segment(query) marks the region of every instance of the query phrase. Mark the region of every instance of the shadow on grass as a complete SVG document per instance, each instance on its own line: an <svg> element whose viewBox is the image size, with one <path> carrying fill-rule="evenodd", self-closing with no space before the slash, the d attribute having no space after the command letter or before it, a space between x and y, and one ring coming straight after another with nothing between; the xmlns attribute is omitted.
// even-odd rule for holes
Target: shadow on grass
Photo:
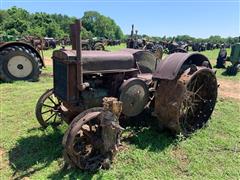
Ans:
<svg viewBox="0 0 240 180"><path fill-rule="evenodd" d="M135 145L138 148L143 149L147 149L150 151L156 151L158 152L163 150L167 147L172 144L174 144L177 142L177 138L172 135L167 129L164 129L157 124L157 119L156 119L152 117L147 113L134 118L127 120L128 122L124 123L123 127L128 129L132 132L130 136L126 137L123 137L123 141L127 143Z"/></svg>
<svg viewBox="0 0 240 180"><path fill-rule="evenodd" d="M79 179L83 179L85 180L92 179L93 175L97 172L85 172L78 169L72 169L74 168L69 169L63 168L61 170L57 171L49 176L47 177L50 179L56 180L63 179L67 177L67 179L72 179L70 180ZM103 179L100 177L98 177L98 179Z"/></svg>
<svg viewBox="0 0 240 180"><path fill-rule="evenodd" d="M10 165L14 172L11 179L23 179L24 177L28 177L37 172L43 169L49 167L52 162L57 160L57 159L62 157L62 150L63 152L62 143L63 133L56 128L52 133L45 135L40 136L36 135L28 137L24 137L17 141L16 146L9 151L9 161ZM83 172L77 169L76 170L72 169L68 170L62 162L58 165L63 167L58 172L57 169L55 174L51 174L49 178L54 179L63 179L67 174L71 179L75 179L80 177L84 179L90 179L94 173ZM28 132L36 131L40 131L42 128L32 128Z"/></svg>
<svg viewBox="0 0 240 180"><path fill-rule="evenodd" d="M150 151L158 152L162 151L170 145L175 144L177 143L176 138L175 138L167 131L162 131L162 133L157 132L155 129L151 128L144 128L140 131L139 131L133 135L124 139L124 141L130 144L134 144L137 148L142 149L147 149Z"/></svg>
<svg viewBox="0 0 240 180"><path fill-rule="evenodd" d="M150 118L149 114L144 114L146 115L141 115L137 117L125 120L122 120L121 126L125 128L125 129L129 129L133 134L132 135L127 137L123 137L122 141L125 143L133 145L140 149L147 149L150 151L158 152L163 150L168 147L168 146L177 142L177 140L169 131L163 130L159 131L158 127L156 126L156 122L154 118ZM65 169L63 168L47 177L56 180L65 178L70 179L92 179L92 178L96 173L97 175L97 179L103 179L102 174L102 173L98 171L94 172L85 172L78 169Z"/></svg>
<svg viewBox="0 0 240 180"><path fill-rule="evenodd" d="M24 177L28 177L36 172L41 170L50 166L52 162L62 157L62 142L63 134L60 130L56 129L51 133L44 135L40 136L36 135L28 137L24 137L18 140L17 144L9 153L9 159L11 167L14 170L13 179L21 179ZM149 116L139 117L132 119L128 120L124 123L124 127L130 130L134 134L122 140L127 143L132 144L141 149L146 149L146 148L150 151L156 151L156 152L164 150L165 148L174 143L176 139L170 133L166 131L160 133L156 127L153 120L149 119ZM48 176L48 178L53 179L62 179L67 177L71 179L75 179L79 178L84 179L91 179L96 172L84 172L78 169L67 169L63 165L62 161L59 161L62 166L62 168L53 173ZM34 131L41 131L37 128L29 130L29 132ZM101 180L101 175L97 178Z"/></svg>
<svg viewBox="0 0 240 180"><path fill-rule="evenodd" d="M15 147L9 151L9 159L11 167L14 171L13 178L16 179L21 179L26 176L28 176L50 165L53 161L62 156L62 147L61 143L63 135L59 130L55 130L53 133L46 135L40 136L36 135L24 138L21 138L17 143Z"/></svg>

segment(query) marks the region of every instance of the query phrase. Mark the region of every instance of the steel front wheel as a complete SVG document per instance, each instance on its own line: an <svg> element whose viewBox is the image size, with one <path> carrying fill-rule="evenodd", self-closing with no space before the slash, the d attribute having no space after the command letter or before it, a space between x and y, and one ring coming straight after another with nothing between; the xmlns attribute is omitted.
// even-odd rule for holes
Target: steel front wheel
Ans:
<svg viewBox="0 0 240 180"><path fill-rule="evenodd" d="M83 170L93 171L100 168L102 162L104 158L103 154L101 154L101 150L103 145L102 134L102 129L100 125L100 121L99 117L103 109L99 107L100 108L92 108L85 111L79 114L72 122L65 134L63 139L64 153L64 157L67 162L72 166L77 167Z"/></svg>
<svg viewBox="0 0 240 180"><path fill-rule="evenodd" d="M39 99L37 103L35 111L36 117L41 126L45 128L50 125L56 126L62 123L62 119L61 115L62 109L61 111L62 102L56 97L55 96L53 92L53 89L49 89L51 90L47 90Z"/></svg>

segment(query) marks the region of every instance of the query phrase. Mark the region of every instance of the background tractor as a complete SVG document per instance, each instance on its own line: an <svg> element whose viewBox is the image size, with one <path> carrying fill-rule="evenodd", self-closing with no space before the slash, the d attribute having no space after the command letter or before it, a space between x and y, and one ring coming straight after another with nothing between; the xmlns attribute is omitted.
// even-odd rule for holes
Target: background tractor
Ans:
<svg viewBox="0 0 240 180"><path fill-rule="evenodd" d="M104 43L100 40L98 40L93 38L91 39L82 40L82 49L85 50L105 50L105 48Z"/></svg>
<svg viewBox="0 0 240 180"><path fill-rule="evenodd" d="M231 53L229 58L228 58L232 64L231 66L227 67L226 73L229 75L236 75L240 68L240 43L235 43L237 44L232 45L231 49Z"/></svg>
<svg viewBox="0 0 240 180"><path fill-rule="evenodd" d="M182 43L184 42L178 42L180 43L175 42L174 38L172 41L168 42L166 42L165 46L164 44L165 49L164 50L166 54L170 54L174 53L179 52L185 53L188 52L189 47L188 44Z"/></svg>
<svg viewBox="0 0 240 180"><path fill-rule="evenodd" d="M57 41L53 38L49 37L44 37L44 38L37 36L24 36L21 40L21 41L32 45L35 49L40 50L42 50L55 49L57 45Z"/></svg>
<svg viewBox="0 0 240 180"><path fill-rule="evenodd" d="M134 33L134 25L132 25L131 33L127 40L126 45L127 48L136 49L141 49L146 45L146 41L138 36L138 32L136 29Z"/></svg>
<svg viewBox="0 0 240 180"><path fill-rule="evenodd" d="M71 25L71 30L72 50L62 49L53 52L53 88L45 92L39 99L36 106L36 118L43 127L50 125L58 125L64 120L69 126L63 138L64 153L64 157L67 163L84 170L95 170L99 168L109 168L111 162L118 149L122 127L120 126L122 121L129 121L130 117L134 118L142 113L149 113L149 117L152 115L158 123L169 129L175 134L181 133L187 135L204 126L213 111L216 102L217 94L217 82L215 74L208 59L204 56L198 53L176 53L169 55L164 61L159 61L150 51L131 49L127 49L116 52L94 51L82 51L80 34L81 24L78 19L75 24Z"/></svg>
<svg viewBox="0 0 240 180"><path fill-rule="evenodd" d="M2 81L9 82L17 80L37 81L41 72L41 68L45 66L42 58L40 54L35 48L28 44L23 42L17 41L10 41L15 39L7 39L1 38L0 41L0 80ZM10 42L5 42L8 41Z"/></svg>

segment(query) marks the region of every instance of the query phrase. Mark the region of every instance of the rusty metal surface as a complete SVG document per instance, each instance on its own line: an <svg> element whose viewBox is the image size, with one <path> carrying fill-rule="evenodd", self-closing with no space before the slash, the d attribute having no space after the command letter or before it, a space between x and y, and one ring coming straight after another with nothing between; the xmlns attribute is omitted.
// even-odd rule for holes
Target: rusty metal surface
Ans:
<svg viewBox="0 0 240 180"><path fill-rule="evenodd" d="M209 60L208 59L208 58L201 54L197 53L176 53L169 55L169 56L158 64L157 68L155 73L153 73L153 79L163 79L172 80L176 78L179 73L180 70L183 65L187 65L194 64L198 66L201 66L205 60L206 61L207 61L209 65L210 69L211 67L211 65Z"/></svg>
<svg viewBox="0 0 240 180"><path fill-rule="evenodd" d="M152 81L152 74L150 73L145 73L143 74L138 74L137 77L142 80L147 84L150 84Z"/></svg>
<svg viewBox="0 0 240 180"><path fill-rule="evenodd" d="M184 85L182 82L178 82L174 80L172 81L166 80L161 81L161 82L157 88L155 95L155 106L154 113L157 117L160 124L163 125L171 130L175 133L175 132L179 133L180 131L179 121L180 111L179 113L180 106L182 102L183 97L186 90Z"/></svg>
<svg viewBox="0 0 240 180"><path fill-rule="evenodd" d="M100 61L104 59L113 60L124 59L122 60L129 59L133 59L132 52L128 51L109 52L105 51L82 51L82 58L85 59L93 59L100 60ZM76 51L74 50L64 49L60 49L62 50L57 50L53 52L53 57L55 57L64 60L76 60Z"/></svg>
<svg viewBox="0 0 240 180"><path fill-rule="evenodd" d="M72 50L76 50L76 28L75 24L70 24L70 41L72 46Z"/></svg>
<svg viewBox="0 0 240 180"><path fill-rule="evenodd" d="M158 117L158 122L168 128L174 133L181 133L187 135L192 132L202 127L209 119L214 108L216 102L217 94L217 83L215 75L212 70L204 67L198 67L196 71L192 73L191 72L190 68L183 73L179 79L171 80L162 80L158 86L156 90L155 97L155 110L154 114Z"/></svg>
<svg viewBox="0 0 240 180"><path fill-rule="evenodd" d="M132 54L125 52L114 52L94 51L82 51L82 57L83 71L87 72L88 71L99 71L115 70L113 69L120 70L128 70L136 67L134 60L134 58ZM63 60L70 63L70 62L74 63L75 61L74 60L76 56L76 51L72 50L60 50L58 51L54 51L53 58L59 60Z"/></svg>
<svg viewBox="0 0 240 180"><path fill-rule="evenodd" d="M116 52L94 51L82 51L82 57L83 69L84 73L89 72L87 73L99 71L98 72L104 71L102 72L111 71L129 71L129 69L134 69L138 68L139 69L141 73L151 73L155 71L156 61L156 57L151 53L147 51L143 50L127 49L126 49ZM62 60L67 62L65 63L72 63L76 62L76 51L74 50L70 50L63 49L55 51L54 51L53 55L53 59Z"/></svg>
<svg viewBox="0 0 240 180"><path fill-rule="evenodd" d="M119 124L118 119L122 109L122 103L115 98L110 97L110 98L107 97L103 99L103 108L92 108L85 111L78 115L73 121L70 125L64 136L63 140L64 152L64 158L70 166L77 167L83 170L94 171L99 168L103 168L108 169L118 149L120 138L119 140L121 129L122 129Z"/></svg>
<svg viewBox="0 0 240 180"><path fill-rule="evenodd" d="M133 54L133 55L136 62L137 66L139 69L141 73L153 73L155 71L156 65L156 58L153 54L148 51L139 51Z"/></svg>
<svg viewBox="0 0 240 180"><path fill-rule="evenodd" d="M122 103L123 101L123 109L122 113L127 116L130 117L136 116L142 112L149 101L149 92L148 88L146 84L143 80L135 78L130 78L123 83L120 88L120 97L119 99Z"/></svg>

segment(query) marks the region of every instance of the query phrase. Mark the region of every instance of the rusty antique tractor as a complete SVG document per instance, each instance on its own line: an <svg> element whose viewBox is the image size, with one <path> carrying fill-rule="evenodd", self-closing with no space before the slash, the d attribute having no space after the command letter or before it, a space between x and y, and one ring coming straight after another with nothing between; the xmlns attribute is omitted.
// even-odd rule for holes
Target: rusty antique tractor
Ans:
<svg viewBox="0 0 240 180"><path fill-rule="evenodd" d="M42 126L46 127L51 124L56 125L60 123L64 120L69 126L63 138L64 154L65 160L72 166L77 167L83 170L95 170L99 168L109 168L111 162L118 149L120 137L122 129L118 121L126 120L130 117L134 117L148 110L157 119L160 124L169 129L174 133L180 133L187 135L204 126L210 117L215 105L217 96L217 82L215 74L208 59L204 56L198 53L176 53L172 54L165 59L159 62L151 52L142 50L127 49L116 52L92 51L82 51L81 48L80 36L81 24L78 19L75 24L71 25L73 45L72 50L61 49L54 51L53 56L53 89L47 91L40 98L36 106L36 113L37 119Z"/></svg>

